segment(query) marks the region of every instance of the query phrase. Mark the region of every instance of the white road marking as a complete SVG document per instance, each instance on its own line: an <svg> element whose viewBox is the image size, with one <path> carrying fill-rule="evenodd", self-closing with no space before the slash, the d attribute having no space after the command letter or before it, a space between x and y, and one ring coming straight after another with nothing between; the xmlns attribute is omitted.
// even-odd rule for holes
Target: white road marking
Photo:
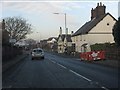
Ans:
<svg viewBox="0 0 120 90"><path fill-rule="evenodd" d="M65 69L68 69L66 67L58 63L57 64Z"/></svg>
<svg viewBox="0 0 120 90"><path fill-rule="evenodd" d="M56 63L55 61L50 60L51 62Z"/></svg>
<svg viewBox="0 0 120 90"><path fill-rule="evenodd" d="M93 81L87 78L82 75L81 75L78 73L72 70L68 70L71 72L80 77L81 77L86 80L90 82ZM55 63L60 66L64 68L64 69L68 69L66 67L52 60L49 60L54 63ZM108 90L110 89L105 88L107 87L101 86L102 89ZM75 59L78 60L82 60L80 59ZM97 81L97 83L98 83L98 82Z"/></svg>
<svg viewBox="0 0 120 90"><path fill-rule="evenodd" d="M107 87L102 86L101 88L105 89L106 90L110 90L106 88Z"/></svg>
<svg viewBox="0 0 120 90"><path fill-rule="evenodd" d="M93 81L77 73L72 70L68 70L71 72L78 76L79 76L88 81L90 82Z"/></svg>
<svg viewBox="0 0 120 90"><path fill-rule="evenodd" d="M49 60L54 63L55 63L65 69L68 69L66 67L52 60Z"/></svg>

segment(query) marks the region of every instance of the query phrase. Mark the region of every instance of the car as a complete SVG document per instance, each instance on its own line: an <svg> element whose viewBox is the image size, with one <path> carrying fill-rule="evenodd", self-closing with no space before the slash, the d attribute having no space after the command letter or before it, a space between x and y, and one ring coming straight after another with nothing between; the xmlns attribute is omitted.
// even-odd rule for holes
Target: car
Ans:
<svg viewBox="0 0 120 90"><path fill-rule="evenodd" d="M32 60L37 59L39 58L44 59L44 51L40 48L36 48L32 50L31 54Z"/></svg>

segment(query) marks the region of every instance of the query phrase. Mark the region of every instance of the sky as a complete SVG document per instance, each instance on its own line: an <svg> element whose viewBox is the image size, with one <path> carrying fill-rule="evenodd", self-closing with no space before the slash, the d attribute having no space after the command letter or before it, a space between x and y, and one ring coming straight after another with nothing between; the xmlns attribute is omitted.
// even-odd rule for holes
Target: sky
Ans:
<svg viewBox="0 0 120 90"><path fill-rule="evenodd" d="M27 35L27 38L31 38L39 41L40 40L46 39L50 37L58 37L59 33L59 27L62 27L62 32L65 33L65 17L64 13L66 13L67 27L70 34L71 32L72 31L76 31L83 25L91 19L91 9L96 7L97 5L97 3L102 2L106 7L106 12L108 12L113 15L117 20L118 16L118 0L113 0L115 1L109 0L106 1L102 0L93 0L95 1L89 0L90 1L83 0L85 1L79 0L65 0L67 1L59 0L46 0L42 1L38 0L16 0L18 1L12 0L4 0L0 1L0 12L1 12L0 16L0 20L7 17L12 17L16 16L21 17L26 19L28 23L32 24L32 31L33 33L29 35ZM55 13L60 13L58 14L53 14Z"/></svg>

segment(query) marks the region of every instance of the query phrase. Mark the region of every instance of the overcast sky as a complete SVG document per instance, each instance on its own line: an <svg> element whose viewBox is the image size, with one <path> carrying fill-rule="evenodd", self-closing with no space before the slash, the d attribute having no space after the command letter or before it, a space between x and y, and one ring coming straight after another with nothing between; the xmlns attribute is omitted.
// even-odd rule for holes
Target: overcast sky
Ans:
<svg viewBox="0 0 120 90"><path fill-rule="evenodd" d="M36 40L45 39L49 38L50 37L57 37L59 34L59 27L61 26L63 29L63 33L65 33L64 27L65 17L63 13L66 13L67 17L67 28L69 29L69 33L71 33L71 31L77 31L83 24L91 19L91 9L96 7L100 0L88 1L74 1L70 0L62 1L63 0L57 1L59 0L53 1L47 0L41 1L37 0L31 1L33 0L27 0L21 1L23 0L18 1L12 0L2 0L2 2L0 2L0 6L1 10L0 11L2 14L0 15L0 19L7 17L19 16L24 18L29 21L27 22L30 23L33 25L33 32L32 34L28 36L28 38L32 38ZM117 0L111 1L106 1L102 0L101 2L106 6L106 12L108 12L113 15L117 20L118 17L118 2ZM52 13L60 13L62 14L54 14Z"/></svg>

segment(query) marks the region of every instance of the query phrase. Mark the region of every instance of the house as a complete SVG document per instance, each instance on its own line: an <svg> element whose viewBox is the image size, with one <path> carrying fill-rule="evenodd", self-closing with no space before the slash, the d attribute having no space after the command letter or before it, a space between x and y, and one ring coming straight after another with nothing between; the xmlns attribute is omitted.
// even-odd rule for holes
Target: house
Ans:
<svg viewBox="0 0 120 90"><path fill-rule="evenodd" d="M51 51L57 51L57 37L51 37L49 38L48 38L47 42L48 46Z"/></svg>
<svg viewBox="0 0 120 90"><path fill-rule="evenodd" d="M62 53L67 52L69 51L72 45L72 43L71 34L67 34L66 32L66 34L62 34L62 28L60 26L60 33L58 37L58 53Z"/></svg>
<svg viewBox="0 0 120 90"><path fill-rule="evenodd" d="M42 48L46 49L47 47L47 39L43 40L40 40L40 48Z"/></svg>
<svg viewBox="0 0 120 90"><path fill-rule="evenodd" d="M14 44L20 47L24 47L29 45L26 41L22 39L23 40L20 40Z"/></svg>
<svg viewBox="0 0 120 90"><path fill-rule="evenodd" d="M112 30L114 25L117 20L109 13L106 13L106 6L100 2L100 4L98 3L96 8L94 10L92 7L91 14L91 20L87 22L75 32L72 36L72 43L76 44L75 45L75 50L76 52L80 52L91 51L90 46L91 45L97 43L104 43L108 42L113 43L114 41L112 33Z"/></svg>
<svg viewBox="0 0 120 90"><path fill-rule="evenodd" d="M50 37L49 39L48 37L47 43L56 43L57 42L57 38L55 37Z"/></svg>

